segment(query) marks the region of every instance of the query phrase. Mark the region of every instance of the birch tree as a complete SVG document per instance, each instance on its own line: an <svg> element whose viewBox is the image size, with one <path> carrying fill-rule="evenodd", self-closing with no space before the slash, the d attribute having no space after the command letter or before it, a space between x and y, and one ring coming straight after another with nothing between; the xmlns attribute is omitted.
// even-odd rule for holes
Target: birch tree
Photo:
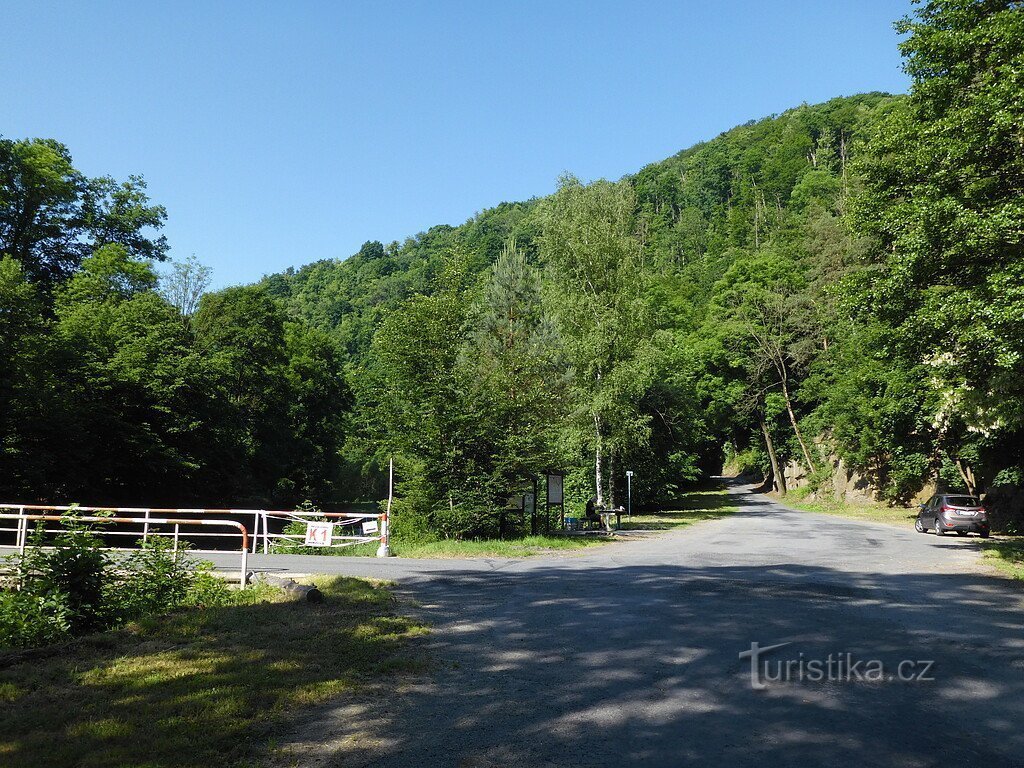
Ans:
<svg viewBox="0 0 1024 768"><path fill-rule="evenodd" d="M640 400L653 378L653 349L651 316L646 291L647 279L634 214L637 202L628 184L601 181L586 186L574 177L562 178L559 190L546 204L542 213L543 233L540 239L541 254L549 269L546 300L564 341L566 360L573 369L574 438L592 455L595 498L599 506L605 505L613 479L605 474L615 454L643 441L649 433L649 416L640 408Z"/></svg>

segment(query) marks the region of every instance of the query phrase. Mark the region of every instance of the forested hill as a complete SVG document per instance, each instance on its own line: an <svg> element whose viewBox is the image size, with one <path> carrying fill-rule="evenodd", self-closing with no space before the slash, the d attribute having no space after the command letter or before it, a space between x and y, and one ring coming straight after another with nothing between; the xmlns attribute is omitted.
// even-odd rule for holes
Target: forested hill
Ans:
<svg viewBox="0 0 1024 768"><path fill-rule="evenodd" d="M840 188L851 183L846 168L875 117L897 97L872 92L812 106L805 105L776 116L750 122L647 167L623 180L636 190L640 232L649 264L666 274L683 273L703 289L705 297L740 248L760 246L792 207L805 207L814 200L831 202ZM364 354L382 317L410 295L428 292L452 247L463 247L472 257L466 268L476 275L492 265L510 237L536 262L544 258L535 245L540 226L534 214L538 199L524 202L504 203L478 214L461 226L438 225L400 243L366 242L357 253L345 259L325 260L264 278L263 285L286 304L290 313L332 332L351 356Z"/></svg>
<svg viewBox="0 0 1024 768"><path fill-rule="evenodd" d="M367 440L349 443L349 459L372 465L382 446L405 457L430 480L421 508L461 498L481 510L532 471L548 466L569 470L568 485L577 504L594 495L613 503L626 464L639 474L638 488L648 502L667 502L682 487L721 467L725 451L738 452L742 465L768 472L769 462L757 424L762 414L781 463L801 450L783 415L808 410L787 393L786 408L767 384L769 362L750 351L735 308L721 307L723 296L735 294L737 279L797 280L803 323L822 320L808 305L829 303L824 289L858 257L857 241L843 220L855 182L853 167L871 130L899 98L883 94L865 94L792 110L735 128L617 182L585 186L567 177L554 197L498 205L458 227L440 225L402 243L369 242L348 259L323 261L266 278L262 284L287 307L288 314L329 332L344 351L357 400L353 413ZM445 534L472 531L478 513L465 512L465 519L442 525ZM600 319L587 328L570 314L596 312ZM499 325L521 317L534 318L510 330ZM543 344L533 337L542 325L548 329ZM751 375L766 392L752 394ZM455 261L457 286L446 274ZM418 314L433 302L437 311Z"/></svg>

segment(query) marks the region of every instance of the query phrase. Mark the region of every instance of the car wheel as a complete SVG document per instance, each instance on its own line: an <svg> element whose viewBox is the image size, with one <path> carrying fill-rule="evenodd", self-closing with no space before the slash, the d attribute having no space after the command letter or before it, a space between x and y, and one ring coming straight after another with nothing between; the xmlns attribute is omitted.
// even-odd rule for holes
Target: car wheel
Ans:
<svg viewBox="0 0 1024 768"><path fill-rule="evenodd" d="M985 538L986 539L990 537L990 532L986 531L981 533L980 534L981 538Z"/></svg>
<svg viewBox="0 0 1024 768"><path fill-rule="evenodd" d="M926 529L925 529L921 520L919 516L915 521L915 530L920 533L924 533Z"/></svg>
<svg viewBox="0 0 1024 768"><path fill-rule="evenodd" d="M942 524L937 517L934 524L935 528L934 531L937 536L945 536L945 531L942 526Z"/></svg>
<svg viewBox="0 0 1024 768"><path fill-rule="evenodd" d="M957 535L962 537L967 535L967 532L965 531L957 531Z"/></svg>

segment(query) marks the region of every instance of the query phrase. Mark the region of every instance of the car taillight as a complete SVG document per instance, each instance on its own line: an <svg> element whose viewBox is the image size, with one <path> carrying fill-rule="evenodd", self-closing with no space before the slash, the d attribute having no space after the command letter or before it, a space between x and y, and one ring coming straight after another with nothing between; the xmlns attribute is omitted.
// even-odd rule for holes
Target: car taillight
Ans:
<svg viewBox="0 0 1024 768"><path fill-rule="evenodd" d="M952 512L954 508L947 505L943 505L941 509L941 512L946 513Z"/></svg>

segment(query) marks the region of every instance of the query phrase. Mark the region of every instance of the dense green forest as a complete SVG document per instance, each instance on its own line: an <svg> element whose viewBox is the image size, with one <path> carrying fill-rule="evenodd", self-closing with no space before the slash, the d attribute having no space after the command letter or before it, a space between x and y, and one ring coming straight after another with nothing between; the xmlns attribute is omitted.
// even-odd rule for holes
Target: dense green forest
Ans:
<svg viewBox="0 0 1024 768"><path fill-rule="evenodd" d="M799 108L736 128L616 182L562 178L554 195L486 210L459 227L438 226L400 243L366 242L357 254L266 277L259 284L205 293L206 270L191 260L159 268L169 249L158 233L166 212L147 198L144 181L84 178L63 145L51 140L0 140L0 497L21 500L228 505L332 504L381 496L381 466L393 455L400 479L396 524L404 535L474 536L494 533L498 511L532 472L564 470L568 503L620 503L626 469L635 470L638 498L659 505L724 465L762 472L784 493L783 465L797 463L812 484L828 482L837 461L863 474L885 499L907 500L933 480L979 492L995 484L1024 485L1024 14L1012 0L933 0L899 24L910 95L864 94Z"/></svg>

